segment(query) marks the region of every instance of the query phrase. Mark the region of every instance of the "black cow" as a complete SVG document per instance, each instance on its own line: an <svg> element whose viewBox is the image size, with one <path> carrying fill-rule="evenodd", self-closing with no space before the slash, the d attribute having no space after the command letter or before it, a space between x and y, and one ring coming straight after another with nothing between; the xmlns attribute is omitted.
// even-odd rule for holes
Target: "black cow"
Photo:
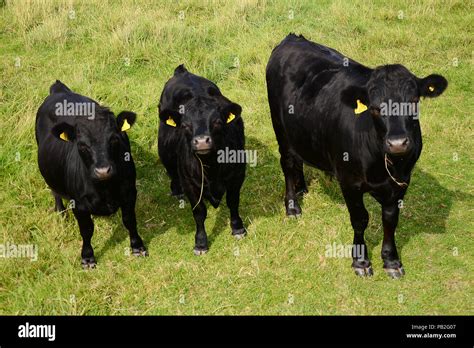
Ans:
<svg viewBox="0 0 474 348"><path fill-rule="evenodd" d="M267 88L273 126L279 146L286 187L285 202L287 216L296 216L302 213L296 195L307 192L303 171L303 162L336 176L350 214L351 223L354 230L353 267L358 275L371 275L372 271L364 239L364 232L368 224L369 216L363 204L363 194L368 192L381 204L384 235L381 253L385 269L391 277L397 278L405 274L396 249L394 237L399 215L399 208L410 181L411 172L421 152L422 142L417 106L420 97L438 97L447 87L447 80L439 75L431 75L425 78L418 78L402 65L385 65L372 69L362 65L325 46L308 41L304 37L290 34L273 50L266 69ZM358 255L357 250L363 250L363 255ZM392 112L398 104L398 112Z"/></svg>
<svg viewBox="0 0 474 348"><path fill-rule="evenodd" d="M179 197L185 194L190 202L196 225L194 254L200 255L208 251L207 237L204 224L207 214L207 210L204 200L209 201L216 209L226 191L226 204L230 210L230 223L233 235L240 240L246 233L239 211L240 190L245 178L246 163L229 163L220 155L225 151L244 151L244 129L240 106L223 96L217 86L209 80L189 72L181 65L175 69L174 76L166 83L159 102L159 116L158 153L171 179L171 194Z"/></svg>
<svg viewBox="0 0 474 348"><path fill-rule="evenodd" d="M50 93L38 110L36 120L36 139L38 146L38 162L39 168L55 199L55 210L65 211L62 198L70 200L72 210L77 220L83 241L82 252L82 267L87 268L94 268L96 263L91 242L94 226L91 214L104 216L115 213L120 206L122 213L122 219L125 226L129 231L133 255L146 255L147 253L142 240L137 232L135 211L136 193L135 181L136 174L128 137L125 131L134 124L136 116L133 112L123 111L117 117L107 108L101 106L93 100L73 92L59 80L50 87Z"/></svg>

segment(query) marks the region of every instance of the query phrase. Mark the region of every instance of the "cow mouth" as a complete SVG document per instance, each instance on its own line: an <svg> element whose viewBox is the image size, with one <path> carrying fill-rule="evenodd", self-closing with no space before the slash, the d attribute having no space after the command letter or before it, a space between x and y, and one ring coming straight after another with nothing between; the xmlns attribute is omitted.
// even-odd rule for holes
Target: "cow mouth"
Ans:
<svg viewBox="0 0 474 348"><path fill-rule="evenodd" d="M210 153L211 151L211 149L204 149L200 150L196 150L195 151L194 150L195 154L200 155L206 155Z"/></svg>
<svg viewBox="0 0 474 348"><path fill-rule="evenodd" d="M113 176L104 177L100 177L94 176L93 179L94 182L97 183L106 183L110 181L111 181L112 177Z"/></svg>

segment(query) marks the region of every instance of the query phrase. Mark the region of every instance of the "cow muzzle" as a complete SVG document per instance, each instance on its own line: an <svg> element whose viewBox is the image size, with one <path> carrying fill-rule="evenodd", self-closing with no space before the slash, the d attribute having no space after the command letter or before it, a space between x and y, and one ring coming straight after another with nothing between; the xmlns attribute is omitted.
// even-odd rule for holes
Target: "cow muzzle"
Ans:
<svg viewBox="0 0 474 348"><path fill-rule="evenodd" d="M410 139L407 137L402 137L393 137L387 138L385 142L386 152L391 155L398 156L402 156L406 154L410 151L411 145Z"/></svg>
<svg viewBox="0 0 474 348"><path fill-rule="evenodd" d="M102 181L110 179L112 176L112 166L108 165L110 166L98 167L94 168L94 173L95 179Z"/></svg>
<svg viewBox="0 0 474 348"><path fill-rule="evenodd" d="M192 150L197 154L203 154L201 155L207 154L212 151L213 146L213 142L211 137L206 135L204 136L195 136L192 140Z"/></svg>

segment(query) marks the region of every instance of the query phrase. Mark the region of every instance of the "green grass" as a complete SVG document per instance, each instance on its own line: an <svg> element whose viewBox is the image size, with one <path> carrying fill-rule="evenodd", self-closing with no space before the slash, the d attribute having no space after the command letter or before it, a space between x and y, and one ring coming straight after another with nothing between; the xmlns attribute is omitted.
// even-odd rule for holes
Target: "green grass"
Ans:
<svg viewBox="0 0 474 348"><path fill-rule="evenodd" d="M0 124L0 243L38 244L40 257L35 263L25 259L0 259L0 314L409 314L474 314L473 134L472 59L474 10L471 2L459 1L374 2L344 1L291 1L191 2L113 1L55 2L0 1L1 59L2 74ZM366 236L375 274L371 279L359 279L352 273L350 258L325 258L326 244L352 242L352 228L338 185L313 168L305 168L311 191L303 200L303 216L296 221L285 219L283 203L284 184L266 96L265 67L273 47L290 32L302 33L309 39L332 47L369 66L401 62L420 78L436 72L445 76L450 84L446 92L437 99L423 101L421 115L424 149L414 172L397 232L398 248L407 273L402 280L389 280L383 272L380 254L382 236L380 207L369 197L365 197L371 219ZM131 110L138 113L137 125L129 131L138 177L138 227L151 255L144 260L127 256L128 234L118 215L97 219L93 241L99 268L86 272L80 269L80 235L72 214L64 219L51 211L54 201L37 167L34 122L36 112L56 78L64 82L74 90L97 100L116 111ZM184 210L168 195L169 181L157 155L157 105L163 85L181 62L191 71L215 81L226 96L242 105L248 149L258 150L258 166L249 168L241 197L241 212L250 234L239 243L231 237L226 206L210 210L206 224L211 245L209 253L201 258L193 256L194 224L188 204ZM70 9L75 11L75 19L69 19Z"/></svg>

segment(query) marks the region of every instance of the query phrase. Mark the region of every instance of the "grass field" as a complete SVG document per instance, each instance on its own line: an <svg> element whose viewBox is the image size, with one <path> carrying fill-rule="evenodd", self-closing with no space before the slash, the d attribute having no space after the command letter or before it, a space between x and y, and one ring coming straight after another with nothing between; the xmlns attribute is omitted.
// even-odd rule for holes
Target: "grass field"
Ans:
<svg viewBox="0 0 474 348"><path fill-rule="evenodd" d="M365 1L220 1L216 2L90 1L0 1L0 13L2 87L0 117L0 243L35 244L39 249L38 259L0 258L0 314L113 314L270 314L474 314L474 253L473 80L473 38L474 6L468 1L369 2ZM325 257L326 245L352 243L353 232L338 184L314 169L305 167L311 190L302 203L303 215L298 221L285 218L283 202L284 183L266 95L265 68L272 49L290 32L300 33L309 39L332 47L367 66L401 62L420 78L436 72L447 77L450 86L440 98L422 101L421 120L424 148L412 178L397 231L398 249L407 274L402 280L390 280L383 271L380 253L382 237L380 206L369 196L365 199L371 218L366 237L375 275L368 279L357 278L350 269L351 259ZM117 113L125 109L138 113L137 123L129 132L137 173L138 197L137 214L139 231L149 249L150 257L137 259L127 255L129 239L119 215L95 219L94 246L99 268L84 272L80 266L81 238L73 214L63 218L52 211L53 199L37 167L34 123L36 112L56 78L61 80L75 91L99 101ZM181 62L191 71L215 81L226 96L242 105L248 149L258 151L258 166L249 167L241 198L241 214L249 232L247 237L238 242L231 237L226 206L210 210L206 224L210 241L210 252L202 257L193 256L194 224L189 205L180 210L177 201L169 196L169 181L157 155L157 105L163 85Z"/></svg>

